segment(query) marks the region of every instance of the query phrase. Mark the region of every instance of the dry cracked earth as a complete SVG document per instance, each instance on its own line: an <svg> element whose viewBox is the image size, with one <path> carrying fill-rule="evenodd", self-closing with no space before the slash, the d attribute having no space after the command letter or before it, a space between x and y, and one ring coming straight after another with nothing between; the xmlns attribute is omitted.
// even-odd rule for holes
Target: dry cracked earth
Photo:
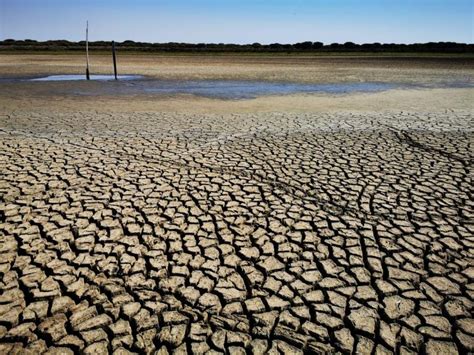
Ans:
<svg viewBox="0 0 474 355"><path fill-rule="evenodd" d="M452 354L474 352L474 324L473 315L474 277L473 112L459 111L435 112L283 114L209 114L56 112L52 110L40 113L18 111L0 116L0 353L192 353L247 353L296 354L301 353Z"/></svg>

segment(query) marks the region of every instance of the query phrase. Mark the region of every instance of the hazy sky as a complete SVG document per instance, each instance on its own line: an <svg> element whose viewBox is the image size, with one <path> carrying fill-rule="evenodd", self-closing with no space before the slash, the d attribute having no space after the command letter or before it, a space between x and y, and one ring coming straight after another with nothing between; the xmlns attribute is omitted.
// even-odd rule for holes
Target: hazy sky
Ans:
<svg viewBox="0 0 474 355"><path fill-rule="evenodd" d="M160 42L266 43L291 43L303 41L320 41L326 43L351 41L358 43L372 42L403 43L438 41L452 41L473 43L474 23L474 0L0 0L0 39L34 39L39 40L58 39L83 40L86 19L90 21L90 40L113 40L122 41L128 39L139 41Z"/></svg>

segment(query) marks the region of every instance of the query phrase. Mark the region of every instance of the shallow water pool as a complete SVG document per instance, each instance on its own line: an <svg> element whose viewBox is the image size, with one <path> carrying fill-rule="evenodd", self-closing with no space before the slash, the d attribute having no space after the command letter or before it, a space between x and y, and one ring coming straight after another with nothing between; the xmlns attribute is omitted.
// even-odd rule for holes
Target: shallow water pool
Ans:
<svg viewBox="0 0 474 355"><path fill-rule="evenodd" d="M86 75L74 75L68 74L66 75L53 75L44 77L29 79L31 81L80 81L87 80ZM115 80L114 75L90 75L90 79L93 80L106 81L111 80ZM143 76L137 75L119 75L117 79L124 80L140 79Z"/></svg>
<svg viewBox="0 0 474 355"><path fill-rule="evenodd" d="M285 95L301 93L320 93L341 94L355 92L374 92L392 89L397 86L393 84L381 83L353 83L313 84L278 82L248 81L225 80L195 80L191 81L175 81L145 82L138 84L142 91L149 94L189 94L207 97L214 97L232 99L246 99L266 95Z"/></svg>
<svg viewBox="0 0 474 355"><path fill-rule="evenodd" d="M85 75L57 75L19 80L14 78L13 82L27 82L41 85L51 81L44 89L50 91L58 91L63 94L87 96L108 95L174 95L185 94L211 98L226 99L253 99L261 96L276 95L307 94L328 94L335 95L355 93L375 93L395 89L422 88L433 87L420 84L374 82L317 83L298 83L271 81L225 80L165 80L129 74L119 76L119 80L114 80L114 75L91 75L92 80L87 81ZM435 87L472 87L472 83L468 82L449 82L437 84Z"/></svg>

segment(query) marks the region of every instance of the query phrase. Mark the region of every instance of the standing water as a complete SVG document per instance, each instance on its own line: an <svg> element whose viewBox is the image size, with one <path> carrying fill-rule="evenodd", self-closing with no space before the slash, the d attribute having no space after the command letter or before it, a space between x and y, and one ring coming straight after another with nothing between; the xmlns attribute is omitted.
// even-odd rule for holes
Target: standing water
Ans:
<svg viewBox="0 0 474 355"><path fill-rule="evenodd" d="M71 84L60 86L61 93L67 94L88 96L107 95L171 95L184 94L223 99L252 99L260 96L273 95L310 94L326 94L373 93L395 89L414 88L425 88L429 86L421 84L410 84L375 82L316 83L299 83L267 81L225 80L163 80L144 77L140 75L120 75L117 80L111 75L91 75L92 80L85 83L86 75L53 75L51 76L27 79L31 82L60 82L66 83L71 81ZM473 87L471 82L454 82L436 85L439 87ZM60 89L52 84L47 89L54 90ZM73 84L77 81L85 81L80 84ZM6 81L25 81L23 80L10 80Z"/></svg>

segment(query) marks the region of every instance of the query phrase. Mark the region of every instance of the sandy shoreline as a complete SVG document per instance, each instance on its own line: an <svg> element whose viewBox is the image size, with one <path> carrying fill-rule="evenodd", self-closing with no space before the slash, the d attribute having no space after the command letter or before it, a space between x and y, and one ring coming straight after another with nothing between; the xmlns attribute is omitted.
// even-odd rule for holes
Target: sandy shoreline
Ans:
<svg viewBox="0 0 474 355"><path fill-rule="evenodd" d="M154 353L203 353L401 353L458 354L474 351L473 314L474 299L473 89L394 90L375 94L278 96L236 101L177 96L81 97L51 93L52 86L1 85L0 94L0 353L19 352ZM307 80L328 80L330 67L342 74L339 80L372 79L436 82L452 75L472 79L472 64L420 63L360 62L282 63L240 63L236 58L198 64L195 59L138 58L129 68L176 77L302 78L309 72ZM73 70L79 58L62 58L56 66L49 66L50 57L0 58L0 76L6 73L26 74Z"/></svg>
<svg viewBox="0 0 474 355"><path fill-rule="evenodd" d="M51 103L54 102L54 110L61 111L124 112L172 112L205 113L248 113L271 112L370 112L427 111L440 112L448 110L473 110L474 89L440 89L394 90L378 93L361 93L346 95L305 94L281 96L265 96L247 100L224 100L185 95L170 96L144 95L129 97L98 96L90 97L51 95L48 89L37 92L29 87L6 90L0 97L0 111L6 113L17 110L32 110L39 111L51 109Z"/></svg>

